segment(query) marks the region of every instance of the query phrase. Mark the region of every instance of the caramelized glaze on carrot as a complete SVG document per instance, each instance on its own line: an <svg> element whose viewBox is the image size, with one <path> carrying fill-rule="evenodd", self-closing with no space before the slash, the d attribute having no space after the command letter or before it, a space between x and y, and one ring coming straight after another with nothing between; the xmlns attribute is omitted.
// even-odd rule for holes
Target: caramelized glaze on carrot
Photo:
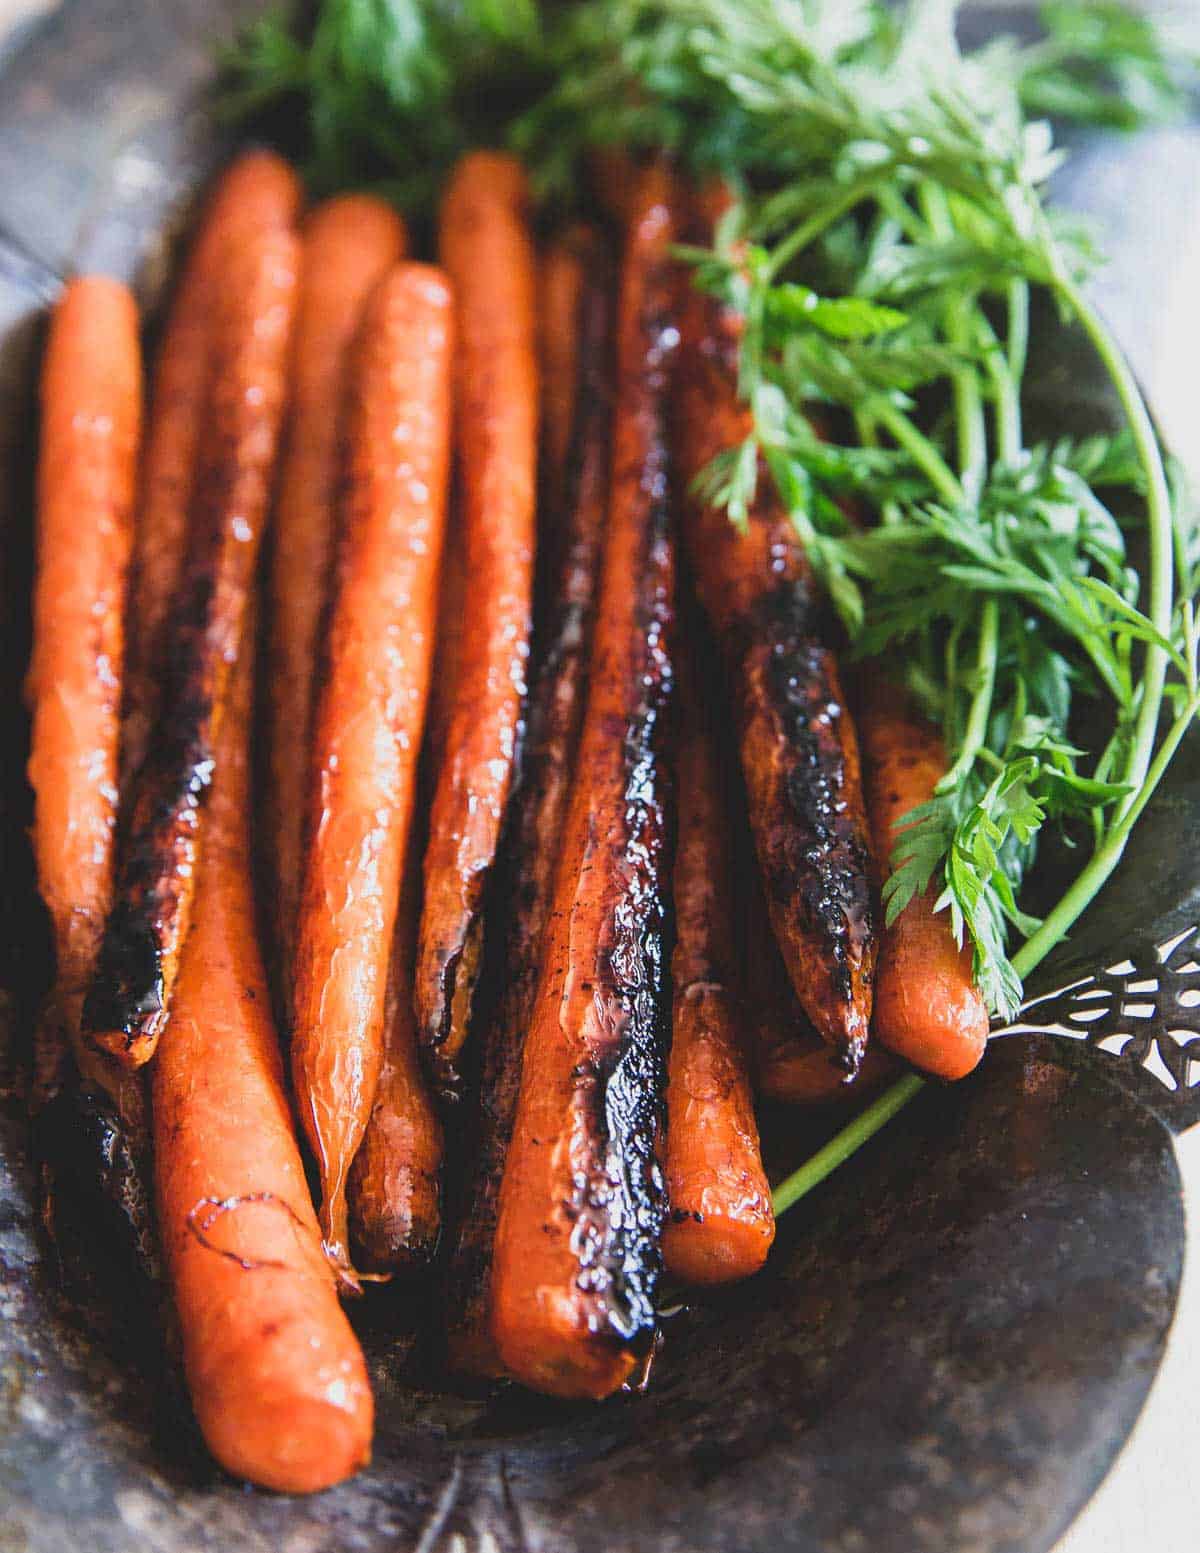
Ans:
<svg viewBox="0 0 1200 1553"><path fill-rule="evenodd" d="M33 846L39 888L51 917L56 959L56 984L41 1022L35 1101L46 1101L62 1080L66 1054L73 1049L84 1081L117 1092L123 1085L109 1064L79 1041L80 1015L111 903L117 814L121 695L125 656L124 619L142 399L141 362L136 304L127 289L115 280L93 275L68 283L54 311L42 370L32 657L25 690L33 721L28 776L35 795Z"/></svg>
<svg viewBox="0 0 1200 1553"><path fill-rule="evenodd" d="M123 769L125 781L140 765L160 709L168 662L168 618L178 590L188 539L188 528L209 397L220 312L233 283L232 268L242 241L258 234L289 229L297 219L304 198L298 176L278 155L255 149L238 156L215 183L172 298L154 372L140 482L128 618L129 660L125 702Z"/></svg>
<svg viewBox="0 0 1200 1553"><path fill-rule="evenodd" d="M349 195L329 200L311 213L304 227L303 278L296 321L289 417L270 547L270 613L265 703L267 751L266 822L274 882L273 898L277 945L290 965L301 873L301 857L316 670L333 558L342 419L353 339L371 291L404 251L404 224L385 202L367 195Z"/></svg>
<svg viewBox="0 0 1200 1553"><path fill-rule="evenodd" d="M746 525L739 527L695 494L692 482L714 457L745 440L749 413L737 398L735 363L740 322L717 302L687 284L683 289L676 427L681 489L687 489L682 531L703 603L723 652L734 696L742 763L756 848L776 936L799 1000L821 1037L836 1048L847 1071L855 1071L866 1048L871 1010L875 944L868 841L856 737L844 702L835 657L823 641L821 613L804 551L782 506L773 498L765 470Z"/></svg>
<svg viewBox="0 0 1200 1553"><path fill-rule="evenodd" d="M441 1089L453 1094L460 1086L459 1056L466 1040L482 954L484 896L501 832L517 752L529 646L534 559L538 396L534 301L536 261L528 225L528 187L519 163L507 156L479 151L463 158L450 179L440 212L440 252L457 296L456 417L466 584L455 703L448 722L432 805L415 987L419 1034Z"/></svg>
<svg viewBox="0 0 1200 1553"><path fill-rule="evenodd" d="M128 826L122 841L116 893L84 1011L85 1035L99 1048L136 1067L152 1057L168 1011L190 913L201 843L202 819L232 664L241 642L246 601L254 581L259 545L266 520L284 399L289 340L298 280L299 244L289 232L277 231L244 239L231 263L230 293L223 299L188 552L180 592L171 616L171 663L161 715L134 783Z"/></svg>
<svg viewBox="0 0 1200 1553"><path fill-rule="evenodd" d="M573 230L546 255L543 271L571 271L573 282L542 291L543 336L556 338L558 355L573 362L579 381L569 396L546 379L545 450L549 489L562 492L559 503L549 503L546 545L558 558L530 696L527 736L510 824L504 842L501 905L508 911L502 951L503 985L482 1032L480 1077L469 1163L449 1263L447 1320L450 1361L458 1369L494 1375L502 1370L491 1332L491 1265L502 1173L517 1104L523 1048L541 970L542 937L552 901L560 843L586 696L592 625L607 506L612 388L613 267L595 235ZM560 453L550 427L569 398L574 421L561 472L555 467Z"/></svg>
<svg viewBox="0 0 1200 1553"><path fill-rule="evenodd" d="M454 312L449 285L442 273L424 265L402 264L378 288L363 320L353 380L342 521L325 672L315 717L308 838L297 928L291 1053L297 1108L321 1178L319 1215L328 1255L349 1289L358 1286L348 1248L346 1180L374 1102L383 1054L384 1003L399 892L415 801L417 768L431 670L449 465Z"/></svg>
<svg viewBox="0 0 1200 1553"><path fill-rule="evenodd" d="M504 1368L530 1387L564 1396L604 1397L623 1383L652 1334L664 1199L656 1146L665 1073L664 933L669 861L665 738L671 688L670 634L674 568L669 522L666 398L676 339L671 319L671 221L665 177L656 170L644 177L628 234L619 309L617 385L608 525L587 706L551 913L544 938L542 974L525 1046L518 1109L503 1176L492 1283L493 1333Z"/></svg>

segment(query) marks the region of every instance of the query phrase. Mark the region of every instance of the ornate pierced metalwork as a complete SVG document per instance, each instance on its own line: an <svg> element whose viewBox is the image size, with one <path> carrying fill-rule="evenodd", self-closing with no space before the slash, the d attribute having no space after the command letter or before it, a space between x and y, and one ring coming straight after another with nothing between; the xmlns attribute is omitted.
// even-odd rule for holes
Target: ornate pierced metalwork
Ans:
<svg viewBox="0 0 1200 1553"><path fill-rule="evenodd" d="M1057 990L1034 997L1023 1004L1016 1022L995 1032L995 1036L1032 1033L1078 1039L1111 1056L1125 1067L1152 1075L1167 1093L1164 1099L1195 1100L1200 1093L1200 926L1193 926L1158 945L1149 945L1109 968L1074 979Z"/></svg>

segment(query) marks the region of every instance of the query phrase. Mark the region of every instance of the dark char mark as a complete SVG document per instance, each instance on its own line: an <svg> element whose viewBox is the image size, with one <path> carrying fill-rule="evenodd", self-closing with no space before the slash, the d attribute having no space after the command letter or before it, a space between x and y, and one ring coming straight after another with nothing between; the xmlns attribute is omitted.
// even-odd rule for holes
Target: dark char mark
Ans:
<svg viewBox="0 0 1200 1553"><path fill-rule="evenodd" d="M223 648L211 639L209 626L214 593L211 569L195 581L177 615L162 715L134 784L135 798L123 846L113 907L107 923L94 979L84 1004L84 1029L93 1032L120 1031L130 1047L138 1036L157 1034L166 1016L164 961L178 949L182 896L197 862L199 823L212 782L213 659Z"/></svg>
<svg viewBox="0 0 1200 1553"><path fill-rule="evenodd" d="M768 894L800 917L803 926L826 942L833 962L833 982L837 995L848 1003L853 995L851 964L858 961L874 924L866 841L845 798L846 768L840 725L846 711L837 687L834 654L812 633L816 613L808 587L801 581L786 584L762 599L755 616L760 647L749 650L741 684L743 718L752 714L754 698L763 694L767 711L781 729L780 766L775 776L793 823L788 835L759 850ZM838 1055L849 1073L856 1071L862 1055L862 1042L853 1042ZM761 672L756 672L752 659L761 659Z"/></svg>
<svg viewBox="0 0 1200 1553"><path fill-rule="evenodd" d="M615 1036L607 1055L579 1073L577 1168L572 1245L579 1262L578 1287L589 1300L592 1330L609 1332L624 1343L651 1341L655 1328L655 1295L661 1268L661 1237L666 1209L664 1180L655 1147L662 1123L669 1023L665 995L667 904L670 874L670 786L666 745L673 687L670 635L673 621L673 557L670 531L669 466L664 415L677 335L672 325L667 274L657 273L649 284L642 333L647 343L644 395L654 425L639 482L646 508L644 561L628 584L641 590L638 636L628 664L630 717L623 736L625 835L616 870L623 883L607 948Z"/></svg>
<svg viewBox="0 0 1200 1553"><path fill-rule="evenodd" d="M502 986L484 1028L471 1162L459 1199L458 1227L449 1272L450 1328L468 1330L484 1319L503 1168L515 1121L525 1037L541 971L540 940L553 899L557 856L587 692L589 659L603 536L604 493L608 478L613 370L613 268L611 256L598 242L587 253L588 270L580 301L576 407L568 458L561 541L542 633L534 645L535 670L528 712L526 744L504 845L497 901L510 911L495 965L488 968L487 980Z"/></svg>

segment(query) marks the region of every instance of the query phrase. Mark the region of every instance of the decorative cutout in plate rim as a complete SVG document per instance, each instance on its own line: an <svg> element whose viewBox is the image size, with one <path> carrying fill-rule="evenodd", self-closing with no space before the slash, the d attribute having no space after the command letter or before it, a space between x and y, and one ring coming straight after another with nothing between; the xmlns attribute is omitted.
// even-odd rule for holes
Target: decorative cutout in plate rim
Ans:
<svg viewBox="0 0 1200 1553"><path fill-rule="evenodd" d="M1168 1104L1200 1095L1200 925L1192 925L1159 944L1136 948L1124 959L1092 974L1077 977L1059 988L1026 1000L1016 1021L992 1032L993 1037L1026 1034L1048 1035L1082 1041L1133 1069L1144 1071L1157 1080Z"/></svg>

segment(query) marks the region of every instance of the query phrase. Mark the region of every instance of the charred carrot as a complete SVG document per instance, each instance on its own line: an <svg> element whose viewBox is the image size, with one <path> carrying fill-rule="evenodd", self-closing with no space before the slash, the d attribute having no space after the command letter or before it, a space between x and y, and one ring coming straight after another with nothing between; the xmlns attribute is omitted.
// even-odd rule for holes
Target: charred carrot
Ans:
<svg viewBox="0 0 1200 1553"><path fill-rule="evenodd" d="M682 531L702 602L721 646L734 696L742 763L756 848L774 930L799 1000L820 1036L836 1048L847 1071L855 1071L867 1046L875 949L868 842L856 738L843 698L835 658L822 638L821 610L803 548L764 471L751 512L741 527L696 494L694 481L715 456L741 443L749 430L749 411L738 401L735 366L740 320L690 285L683 286L676 428L681 489L687 489Z"/></svg>
<svg viewBox="0 0 1200 1553"><path fill-rule="evenodd" d="M349 1288L357 1286L348 1246L346 1180L372 1108L382 1060L386 980L416 788L417 768L430 677L447 494L451 423L450 386L454 317L450 286L439 270L403 263L379 286L364 315L352 380L344 500L325 674L315 716L307 851L297 926L291 1051L297 1106L320 1175L320 1221L328 1255Z"/></svg>
<svg viewBox="0 0 1200 1553"><path fill-rule="evenodd" d="M528 226L528 188L521 166L510 157L480 152L465 157L452 176L440 214L440 252L458 296L459 336L456 355L457 439L466 581L456 703L449 722L432 805L415 987L419 1033L441 1088L453 1093L459 1086L458 1057L466 1038L481 958L484 892L496 853L516 756L529 643L534 556L538 397L534 303L536 264Z"/></svg>
<svg viewBox="0 0 1200 1553"><path fill-rule="evenodd" d="M558 562L531 692L521 773L503 849L500 903L508 908L502 954L503 987L482 1031L480 1079L471 1150L449 1264L447 1321L451 1364L461 1370L496 1375L502 1370L491 1332L491 1269L501 1178L517 1105L523 1048L541 969L541 943L553 896L559 848L585 703L593 617L607 504L611 423L613 278L611 262L594 235L574 232L568 238L571 269L578 269L579 285L572 283L574 309L558 317L565 298L543 293L542 306L558 315L557 329L574 337L568 353L579 378L572 394L573 420L560 503L549 508ZM556 244L545 265L568 267ZM548 435L554 413L548 409L543 421Z"/></svg>
<svg viewBox="0 0 1200 1553"><path fill-rule="evenodd" d="M774 1218L754 1114L744 1005L739 998L734 932L733 865L729 842L729 800L713 741L712 724L701 709L695 670L682 678L683 713L678 766L678 837L674 871L676 937L672 960L673 1026L667 1095L666 1183L670 1212L662 1243L666 1269L689 1283L712 1284L749 1276L763 1264L774 1237Z"/></svg>
<svg viewBox="0 0 1200 1553"><path fill-rule="evenodd" d="M273 873L276 934L286 964L290 962L301 870L301 847L319 632L327 597L333 553L340 425L352 340L371 290L403 253L405 236L402 222L385 202L368 196L350 195L330 200L312 212L304 228L303 280L297 313L289 419L271 539L269 635L266 710L268 797L266 818Z"/></svg>
<svg viewBox="0 0 1200 1553"><path fill-rule="evenodd" d="M252 587L273 477L299 264L299 242L288 232L273 232L244 240L231 264L231 287L218 329L213 379L182 587L171 615L172 659L162 713L133 787L130 815L121 851L116 892L84 1011L85 1035L99 1048L136 1067L152 1056L167 1015L190 913L200 848L202 814L213 771L213 755L228 688L229 670L241 641L246 600Z"/></svg>
<svg viewBox="0 0 1200 1553"><path fill-rule="evenodd" d="M756 1093L762 1100L809 1107L832 1107L856 1102L900 1070L896 1059L874 1041L869 1043L856 1073L848 1074L836 1051L817 1034L797 998L772 929L767 904L757 866L742 794L734 805L735 853L739 862L737 903L739 916L738 953L742 974L751 1062Z"/></svg>
<svg viewBox="0 0 1200 1553"><path fill-rule="evenodd" d="M382 1064L369 1119L350 1172L348 1186L352 1255L356 1265L377 1274L409 1271L428 1263L437 1247L441 1226L441 1182L443 1139L441 1123L421 1067L412 1004L412 977L420 903L420 852L409 835L385 997Z"/></svg>
<svg viewBox="0 0 1200 1553"><path fill-rule="evenodd" d="M118 791L121 692L125 655L124 620L142 396L137 307L127 289L115 280L93 275L70 282L54 310L42 372L33 653L25 690L33 719L28 776L35 795L33 842L39 887L51 917L56 955L56 986L43 1025L55 1054L73 1047L85 1075L109 1084L102 1062L78 1042L79 1018L111 902ZM46 1068L57 1066L57 1056L43 1054ZM54 1082L44 1073L43 1090Z"/></svg>
<svg viewBox="0 0 1200 1553"><path fill-rule="evenodd" d="M617 376L608 521L588 698L536 1001L525 1045L518 1110L503 1176L492 1283L493 1333L504 1368L528 1386L562 1396L604 1397L624 1382L652 1333L664 1203L656 1146L665 1063L662 996L668 825L664 738L670 698L673 556L669 528L666 398L673 347L670 246L673 234L664 175L654 170L642 181L627 239L619 310Z"/></svg>
<svg viewBox="0 0 1200 1553"><path fill-rule="evenodd" d="M159 349L150 400L140 484L128 617L129 659L125 701L123 771L127 779L141 761L160 708L168 658L167 619L177 592L187 544L188 526L210 386L219 311L231 285L231 266L241 241L252 235L291 228L303 203L300 181L287 163L271 152L256 150L240 155L216 182L174 294Z"/></svg>
<svg viewBox="0 0 1200 1553"><path fill-rule="evenodd" d="M934 912L940 887L934 884L914 898L883 933L876 978L873 1034L886 1046L919 1067L944 1079L959 1079L976 1067L986 1047L989 1024L987 1009L974 981L971 948L956 943L947 912ZM902 692L885 684L865 685L858 723L863 746L867 798L877 865L885 879L897 848L903 856L906 815L917 806L930 800L947 768L946 754L936 731L908 705Z"/></svg>
<svg viewBox="0 0 1200 1553"><path fill-rule="evenodd" d="M363 1356L342 1310L321 1243L290 1116L264 968L257 944L250 867L249 757L252 641L247 639L221 726L196 907L165 1035L152 1072L156 1190L160 1233L179 1320L186 1376L200 1428L215 1458L232 1473L281 1492L313 1492L344 1479L369 1459L374 1408Z"/></svg>

